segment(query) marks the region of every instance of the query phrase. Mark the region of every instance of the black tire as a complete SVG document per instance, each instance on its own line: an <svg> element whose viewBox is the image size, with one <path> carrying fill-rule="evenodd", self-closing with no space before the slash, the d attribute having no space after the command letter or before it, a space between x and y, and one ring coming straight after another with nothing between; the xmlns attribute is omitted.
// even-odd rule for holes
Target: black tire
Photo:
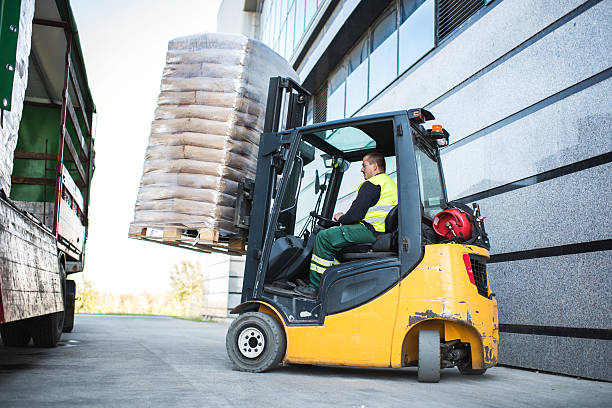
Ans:
<svg viewBox="0 0 612 408"><path fill-rule="evenodd" d="M31 328L32 338L36 347L55 347L61 337L64 325L64 319L65 313L63 311L36 317L31 319ZM66 291L66 278L65 269L61 261L59 264L59 272L62 295L62 299L65 309Z"/></svg>
<svg viewBox="0 0 612 408"><path fill-rule="evenodd" d="M440 378L440 336L438 330L421 330L418 334L418 382L439 382Z"/></svg>
<svg viewBox="0 0 612 408"><path fill-rule="evenodd" d="M226 337L226 348L229 357L239 371L252 372L264 372L279 365L285 354L286 348L286 339L284 331L280 323L271 316L260 312L249 312L241 315L230 325Z"/></svg>
<svg viewBox="0 0 612 408"><path fill-rule="evenodd" d="M3 344L8 347L24 347L29 343L31 338L30 323L28 319L6 323L0 325L0 334Z"/></svg>
<svg viewBox="0 0 612 408"><path fill-rule="evenodd" d="M36 347L55 347L61 336L63 328L64 312L58 312L32 318L31 328L32 334L32 338Z"/></svg>
<svg viewBox="0 0 612 408"><path fill-rule="evenodd" d="M74 325L75 301L75 297L76 285L74 280L66 280L66 289L64 318L63 331L64 333L68 333L72 332Z"/></svg>
<svg viewBox="0 0 612 408"><path fill-rule="evenodd" d="M481 369L472 369L471 367L467 366L458 366L459 371L464 375L482 375L486 372L487 368Z"/></svg>

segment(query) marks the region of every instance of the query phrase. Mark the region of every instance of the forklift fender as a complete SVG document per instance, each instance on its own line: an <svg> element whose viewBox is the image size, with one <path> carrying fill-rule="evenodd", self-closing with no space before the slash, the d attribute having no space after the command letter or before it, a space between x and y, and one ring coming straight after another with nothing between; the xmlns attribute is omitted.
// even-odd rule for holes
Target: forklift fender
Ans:
<svg viewBox="0 0 612 408"><path fill-rule="evenodd" d="M409 329L404 338L402 346L402 362L406 365L412 365L418 361L418 333L422 330L437 330L440 334L441 341L449 341L458 339L470 345L472 368L477 369L487 368L496 364L496 362L485 362L485 351L483 345L483 341L489 338L483 338L474 327L463 322L447 319L426 319L416 324Z"/></svg>
<svg viewBox="0 0 612 408"><path fill-rule="evenodd" d="M240 314L251 311L257 311L259 307L259 302L253 301L247 301L236 306L232 309L230 310L230 314Z"/></svg>
<svg viewBox="0 0 612 408"><path fill-rule="evenodd" d="M275 308L265 302L260 301L256 300L251 300L246 302L242 303L235 307L229 312L232 314L242 314L246 312L254 312L256 311L268 314L278 320L285 330L285 325L283 320L281 316Z"/></svg>

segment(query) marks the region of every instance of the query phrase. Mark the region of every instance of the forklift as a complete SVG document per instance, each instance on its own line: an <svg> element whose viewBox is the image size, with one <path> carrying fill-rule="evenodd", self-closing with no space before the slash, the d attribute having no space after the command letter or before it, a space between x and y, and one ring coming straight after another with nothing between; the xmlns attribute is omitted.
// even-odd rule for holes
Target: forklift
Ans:
<svg viewBox="0 0 612 408"><path fill-rule="evenodd" d="M226 338L227 355L239 371L263 372L283 364L306 364L363 367L418 367L418 381L439 382L441 368L457 367L462 374L480 375L497 364L499 332L497 303L488 281L486 269L490 245L479 208L448 202L440 158L440 148L448 144L449 133L440 126L424 127L435 117L425 109L413 109L304 125L310 93L289 78L271 78L264 127L260 142L255 180L245 180L240 184L234 224L249 233L241 303L230 312L239 315L229 327ZM355 244L343 249L337 256L339 263L325 269L317 297L305 297L293 289L307 279L310 261L317 233L338 224L331 219L339 199L349 199L355 185L342 186L343 175L352 172L365 155L373 152L383 153L389 169L394 169L398 187L398 204L385 218L385 232L372 244Z"/></svg>

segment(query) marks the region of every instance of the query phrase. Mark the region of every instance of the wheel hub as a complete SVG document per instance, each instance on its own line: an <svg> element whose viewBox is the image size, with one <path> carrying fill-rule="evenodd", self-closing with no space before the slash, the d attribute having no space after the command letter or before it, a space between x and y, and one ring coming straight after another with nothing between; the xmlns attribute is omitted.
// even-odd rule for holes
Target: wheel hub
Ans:
<svg viewBox="0 0 612 408"><path fill-rule="evenodd" d="M238 337L237 342L238 347L242 355L248 358L256 358L262 354L265 346L265 341L264 337L262 333L259 329L252 327L243 330Z"/></svg>

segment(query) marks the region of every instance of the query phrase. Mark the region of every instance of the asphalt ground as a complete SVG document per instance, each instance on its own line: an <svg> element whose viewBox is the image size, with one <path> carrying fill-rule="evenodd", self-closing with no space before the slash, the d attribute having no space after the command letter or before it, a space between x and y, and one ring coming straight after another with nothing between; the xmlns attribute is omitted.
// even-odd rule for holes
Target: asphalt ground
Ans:
<svg viewBox="0 0 612 408"><path fill-rule="evenodd" d="M531 407L612 407L612 383L601 382L502 367L490 368L482 377L462 376L457 369L443 369L440 384L417 383L416 367L398 370L327 367L298 365L285 366L269 372L257 374L239 372L233 369L225 350L225 335L228 323L202 323L163 317L76 315L74 332L63 335L60 346L53 349L0 347L0 407L236 407Z"/></svg>

